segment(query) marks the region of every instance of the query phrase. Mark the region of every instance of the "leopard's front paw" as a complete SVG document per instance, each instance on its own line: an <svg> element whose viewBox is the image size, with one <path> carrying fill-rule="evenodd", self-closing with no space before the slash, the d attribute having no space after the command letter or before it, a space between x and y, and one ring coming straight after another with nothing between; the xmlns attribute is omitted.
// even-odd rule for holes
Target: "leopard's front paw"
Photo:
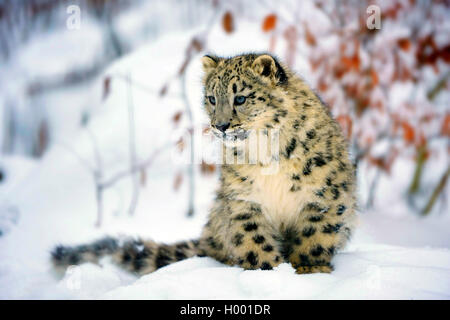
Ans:
<svg viewBox="0 0 450 320"><path fill-rule="evenodd" d="M330 265L317 265L315 266L303 266L297 267L296 272L298 274L320 273L330 273L335 269Z"/></svg>

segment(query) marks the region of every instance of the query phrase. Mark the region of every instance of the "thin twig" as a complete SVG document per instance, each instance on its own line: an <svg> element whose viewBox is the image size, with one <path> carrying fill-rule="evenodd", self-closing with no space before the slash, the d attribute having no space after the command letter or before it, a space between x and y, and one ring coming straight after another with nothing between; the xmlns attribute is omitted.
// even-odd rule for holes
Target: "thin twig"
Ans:
<svg viewBox="0 0 450 320"><path fill-rule="evenodd" d="M140 163L134 165L134 166L123 171L121 171L116 174L108 179L101 182L100 184L101 184L103 188L109 188L120 180L130 175L141 171L149 167L153 162L158 154L168 147L173 146L173 142L170 142L155 150L148 159Z"/></svg>
<svg viewBox="0 0 450 320"><path fill-rule="evenodd" d="M195 154L195 147L193 129L194 131L194 122L191 107L187 95L187 91L186 87L187 85L185 72L181 76L182 88L182 92L183 100L185 105L186 113L188 117L190 128L189 132L190 136L190 163L188 169L189 185L188 206L188 210L187 215L191 217L194 213L195 191L195 174L194 170Z"/></svg>
<svg viewBox="0 0 450 320"><path fill-rule="evenodd" d="M444 188L450 174L450 167L449 167L441 178L439 182L433 191L431 196L425 207L422 211L422 214L425 215L429 214L437 199L440 194Z"/></svg>
<svg viewBox="0 0 450 320"><path fill-rule="evenodd" d="M128 77L129 81L127 82L128 96L128 102L129 138L129 160L130 170L135 166L137 157L136 145L135 128L134 108L132 92L131 83L131 76L129 73ZM129 214L132 215L134 214L139 196L139 178L137 173L131 173L132 185L132 197L130 203L129 210Z"/></svg>
<svg viewBox="0 0 450 320"><path fill-rule="evenodd" d="M131 79L124 75L120 74L111 74L108 76L112 79L118 79L124 81L129 84L130 84L135 88L139 89L150 94L159 95L161 95L160 91L145 85L139 82L137 82ZM168 97L179 99L180 99L182 95L174 93L176 94L167 94Z"/></svg>

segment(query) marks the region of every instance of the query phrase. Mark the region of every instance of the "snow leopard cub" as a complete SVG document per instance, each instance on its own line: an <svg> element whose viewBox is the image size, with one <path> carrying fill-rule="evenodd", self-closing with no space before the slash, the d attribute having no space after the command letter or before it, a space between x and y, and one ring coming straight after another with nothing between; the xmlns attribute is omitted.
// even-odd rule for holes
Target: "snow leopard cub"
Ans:
<svg viewBox="0 0 450 320"><path fill-rule="evenodd" d="M113 260L131 272L144 275L174 262L194 256L208 256L230 265L238 265L245 269L258 269L269 270L281 263L288 262L300 273L331 272L333 268L331 261L336 252L345 245L355 225L356 217L355 182L354 168L349 158L346 142L339 126L332 118L327 108L303 80L272 56L268 54L244 54L228 58L224 58L208 55L202 58L204 73L204 105L214 133L225 140L249 140L248 132L261 131L268 136L272 132L277 132L279 151L272 159L277 163L277 170L269 174L263 172L270 164L258 160L254 163L226 164L221 166L220 185L207 222L199 239L170 244L162 244L146 240L129 240L121 242L112 238L106 238L90 244L72 247L58 246L52 251L52 261L57 268L88 261L97 262L102 255L111 255ZM236 156L238 152L236 147L228 146Z"/></svg>

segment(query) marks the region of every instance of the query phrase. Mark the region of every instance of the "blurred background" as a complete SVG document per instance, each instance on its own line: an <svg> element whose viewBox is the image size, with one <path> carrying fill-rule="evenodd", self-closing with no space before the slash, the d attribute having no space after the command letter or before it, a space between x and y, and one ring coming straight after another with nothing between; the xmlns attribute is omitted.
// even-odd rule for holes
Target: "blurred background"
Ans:
<svg viewBox="0 0 450 320"><path fill-rule="evenodd" d="M0 240L5 256L20 261L20 250L36 249L36 261L45 261L42 250L57 241L76 242L97 237L100 233L127 232L169 241L196 236L205 220L217 180L218 168L191 137L194 129L207 130L208 122L202 110L202 98L200 57L208 52L226 56L244 52L267 51L276 55L307 81L327 104L348 138L352 156L358 171L358 192L363 234L380 242L406 246L427 245L450 247L448 207L450 162L450 2L445 0L343 1L199 0L32 0L24 1L0 0Z"/></svg>

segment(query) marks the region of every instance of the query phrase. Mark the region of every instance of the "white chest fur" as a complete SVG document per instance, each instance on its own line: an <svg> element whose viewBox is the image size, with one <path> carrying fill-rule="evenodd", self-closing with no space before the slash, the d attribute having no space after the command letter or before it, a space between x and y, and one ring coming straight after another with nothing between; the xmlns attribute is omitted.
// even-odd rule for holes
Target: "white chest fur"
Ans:
<svg viewBox="0 0 450 320"><path fill-rule="evenodd" d="M253 201L261 205L263 213L274 226L278 226L282 224L286 225L298 219L300 210L307 200L304 196L305 192L303 185L301 190L293 192L291 190L294 182L291 179L290 175L285 171L281 170L275 174L263 175L259 172L260 168L257 168L251 176L253 181L252 188L252 192L248 195L241 198L244 200Z"/></svg>

